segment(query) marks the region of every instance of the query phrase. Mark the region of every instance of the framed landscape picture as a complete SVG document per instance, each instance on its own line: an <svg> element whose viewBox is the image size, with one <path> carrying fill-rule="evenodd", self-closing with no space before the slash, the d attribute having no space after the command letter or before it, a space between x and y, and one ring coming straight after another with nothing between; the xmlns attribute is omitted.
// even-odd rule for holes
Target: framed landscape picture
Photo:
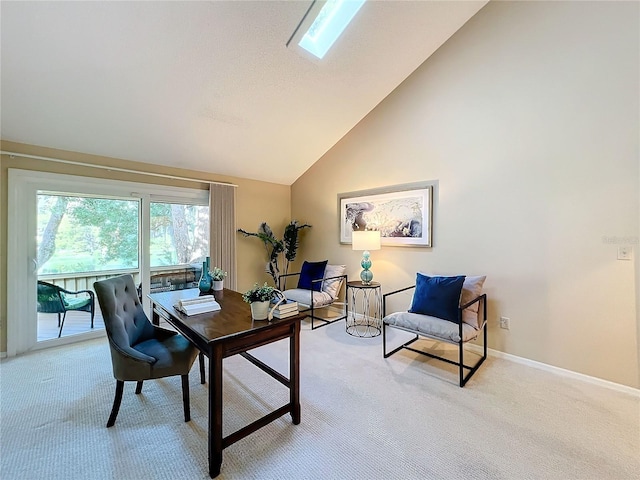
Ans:
<svg viewBox="0 0 640 480"><path fill-rule="evenodd" d="M399 185L357 192L338 194L340 226L340 242L347 244L352 243L352 232L358 230L379 230L381 234L381 245L430 247L432 242L432 207L433 185L425 183Z"/></svg>

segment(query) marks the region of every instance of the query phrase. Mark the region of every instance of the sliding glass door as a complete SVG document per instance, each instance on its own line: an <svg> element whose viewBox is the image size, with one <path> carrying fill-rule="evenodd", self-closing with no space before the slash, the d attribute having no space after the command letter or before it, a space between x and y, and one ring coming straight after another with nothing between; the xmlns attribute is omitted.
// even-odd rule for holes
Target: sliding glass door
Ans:
<svg viewBox="0 0 640 480"><path fill-rule="evenodd" d="M151 202L150 209L151 218L150 223L151 234L150 239L151 268L171 265L188 264L198 259L205 257L208 250L209 206L183 204Z"/></svg>
<svg viewBox="0 0 640 480"><path fill-rule="evenodd" d="M7 349L9 355L104 334L104 326L97 299L92 299L93 282L121 274L132 274L142 300L150 291L197 286L203 258L208 254L209 213L208 208L208 191L146 185L10 169L9 175L9 235L8 290L8 322Z"/></svg>
<svg viewBox="0 0 640 480"><path fill-rule="evenodd" d="M152 293L165 290L195 287L200 277L202 261L208 255L209 243L209 210L208 205L200 205L151 201L150 207L150 245L149 249L150 257L150 289Z"/></svg>
<svg viewBox="0 0 640 480"><path fill-rule="evenodd" d="M37 342L80 334L105 328L99 306L90 293L94 281L114 274L131 273L135 278L139 278L140 254L140 223L141 199L121 199L76 195L72 192L41 192L37 194L37 314Z"/></svg>

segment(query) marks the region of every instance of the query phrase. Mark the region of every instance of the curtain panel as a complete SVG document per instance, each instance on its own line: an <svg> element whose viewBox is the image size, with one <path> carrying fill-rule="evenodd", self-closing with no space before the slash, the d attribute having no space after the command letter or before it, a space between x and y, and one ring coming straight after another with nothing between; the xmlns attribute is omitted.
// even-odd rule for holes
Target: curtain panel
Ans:
<svg viewBox="0 0 640 480"><path fill-rule="evenodd" d="M225 288L237 290L236 239L236 214L235 210L236 200L236 186L213 183L210 186L210 202L209 206L210 218L210 247L211 267L217 266L228 273L225 281Z"/></svg>

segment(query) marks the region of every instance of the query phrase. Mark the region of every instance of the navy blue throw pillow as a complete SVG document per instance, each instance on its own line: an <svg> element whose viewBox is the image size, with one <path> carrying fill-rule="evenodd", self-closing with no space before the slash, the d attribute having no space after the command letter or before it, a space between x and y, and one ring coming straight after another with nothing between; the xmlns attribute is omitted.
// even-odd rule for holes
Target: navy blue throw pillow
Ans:
<svg viewBox="0 0 640 480"><path fill-rule="evenodd" d="M302 266L297 288L302 289L318 291L321 291L322 282L318 282L312 283L312 280L323 279L325 270L328 260L320 262L310 262L304 261Z"/></svg>
<svg viewBox="0 0 640 480"><path fill-rule="evenodd" d="M458 313L460 298L465 276L445 277L436 276L431 277L418 273L416 280L416 287L411 306L408 312L423 314L443 319L455 323L459 323Z"/></svg>

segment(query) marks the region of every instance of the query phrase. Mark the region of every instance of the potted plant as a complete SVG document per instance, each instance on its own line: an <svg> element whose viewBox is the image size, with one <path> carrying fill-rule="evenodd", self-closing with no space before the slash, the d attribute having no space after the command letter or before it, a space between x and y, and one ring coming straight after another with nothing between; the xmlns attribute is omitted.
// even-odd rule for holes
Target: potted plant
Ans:
<svg viewBox="0 0 640 480"><path fill-rule="evenodd" d="M213 290L223 290L223 279L227 276L227 272L223 271L220 267L215 267L210 271L210 275L212 280L212 286Z"/></svg>
<svg viewBox="0 0 640 480"><path fill-rule="evenodd" d="M268 318L268 314L270 302L274 296L276 289L275 287L270 286L265 282L261 287L256 282L253 287L242 295L244 301L250 304L252 316L253 320L265 320Z"/></svg>
<svg viewBox="0 0 640 480"><path fill-rule="evenodd" d="M299 232L305 228L311 228L310 224L300 224L297 220L293 220L285 227L282 239L276 238L272 230L266 222L261 223L256 233L246 231L238 228L238 232L242 234L246 237L258 237L263 243L266 251L268 262L266 265L266 271L273 279L276 286L280 287L279 282L281 267L284 267L284 274L288 273L290 263L294 261L296 257L299 244Z"/></svg>

